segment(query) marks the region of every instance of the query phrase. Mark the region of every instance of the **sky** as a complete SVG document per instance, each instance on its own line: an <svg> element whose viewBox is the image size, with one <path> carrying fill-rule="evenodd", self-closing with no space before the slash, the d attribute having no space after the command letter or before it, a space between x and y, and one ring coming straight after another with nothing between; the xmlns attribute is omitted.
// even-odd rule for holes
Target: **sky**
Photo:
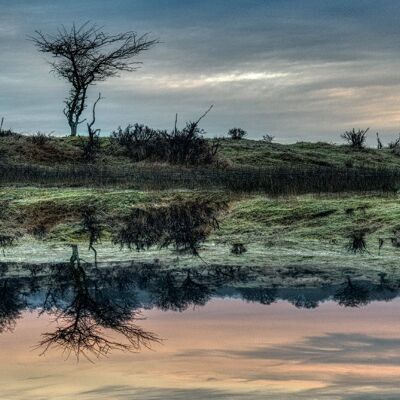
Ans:
<svg viewBox="0 0 400 400"><path fill-rule="evenodd" d="M316 141L340 142L340 134L352 128L371 128L370 141L374 140L375 132L379 131L384 142L394 139L400 130L400 2L395 0L187 0L0 0L0 115L5 117L4 127L27 133L39 131L61 135L69 132L62 110L64 97L68 94L68 85L51 73L44 54L39 54L27 37L37 29L53 34L60 25L81 24L89 20L104 27L105 31L113 33L135 30L140 34L148 32L160 41L159 45L137 58L143 63L139 69L101 83L89 90L89 102L93 102L100 90L104 98L98 107L98 126L104 134L129 123L143 123L155 128L164 129L173 127L176 112L181 126L188 120L195 120L213 103L214 109L201 123L209 136L222 136L232 127L240 127L246 130L250 138L260 138L266 134L274 135L277 142Z"/></svg>

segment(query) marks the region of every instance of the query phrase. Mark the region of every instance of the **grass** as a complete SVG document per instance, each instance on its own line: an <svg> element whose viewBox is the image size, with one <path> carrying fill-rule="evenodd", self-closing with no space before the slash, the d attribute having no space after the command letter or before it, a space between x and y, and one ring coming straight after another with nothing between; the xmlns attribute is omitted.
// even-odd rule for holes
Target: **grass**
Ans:
<svg viewBox="0 0 400 400"><path fill-rule="evenodd" d="M260 141L243 139L238 141L232 140L223 140L221 143L221 157L230 163L236 165L241 165L285 167L292 166L314 166L337 167L344 167L350 164L354 167L375 167L396 168L400 166L400 157L396 155L389 149L384 149L380 150L369 148L359 151L352 149L348 146L344 145L338 145L321 142L314 143L300 142L293 144L284 144L274 143L270 144Z"/></svg>
<svg viewBox="0 0 400 400"><path fill-rule="evenodd" d="M350 191L363 193L373 191L386 193L395 192L400 189L400 157L388 149L377 150L373 149L354 150L347 146L341 146L325 143L299 143L287 145L248 140L222 139L218 161L211 165L204 166L172 165L158 162L134 162L127 157L123 149L109 138L101 138L99 151L91 164L85 163L82 149L86 139L80 137L70 138L66 137L60 138L52 137L38 142L27 136L14 135L0 137L0 186L20 185L53 186L70 187L68 186L123 188L141 190L191 189L226 190L235 192L264 193L271 195L289 195L311 193L341 193Z"/></svg>
<svg viewBox="0 0 400 400"><path fill-rule="evenodd" d="M380 150L369 148L359 151L353 149L345 145L338 145L320 142L316 143L301 142L293 144L265 143L267 142L244 139L240 140L222 139L219 156L222 162L232 166L275 167L299 166L306 167L322 166L327 167L345 167L351 164L354 167L383 168L400 168L400 158L389 149ZM42 145L35 144L29 136L6 136L0 138L0 161L10 164L24 164L48 166L78 164L85 164L82 158L82 147L85 139L81 137L52 137ZM100 142L100 150L94 162L98 165L120 166L133 164L119 147L112 143L108 137L101 137Z"/></svg>

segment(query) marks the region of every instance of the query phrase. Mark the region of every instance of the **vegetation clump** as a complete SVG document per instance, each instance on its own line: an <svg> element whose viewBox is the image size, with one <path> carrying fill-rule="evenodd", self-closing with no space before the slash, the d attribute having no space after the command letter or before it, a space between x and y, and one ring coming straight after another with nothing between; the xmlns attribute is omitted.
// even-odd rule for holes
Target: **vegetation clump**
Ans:
<svg viewBox="0 0 400 400"><path fill-rule="evenodd" d="M134 162L144 161L165 162L172 164L189 165L206 165L211 164L217 161L217 155L219 148L219 141L212 142L208 141L204 138L204 131L198 126L201 119L213 108L211 106L196 122L187 122L183 129L178 129L175 124L175 129L171 132L164 130L155 130L141 124L129 125L124 129L120 127L112 133L111 140L116 144L124 149L126 155L130 157Z"/></svg>
<svg viewBox="0 0 400 400"><path fill-rule="evenodd" d="M347 142L350 147L354 149L359 150L363 149L365 146L367 132L369 131L369 128L368 128L364 130L357 130L357 132L354 128L350 131L347 131L340 136Z"/></svg>
<svg viewBox="0 0 400 400"><path fill-rule="evenodd" d="M239 140L243 138L247 135L247 133L244 129L235 127L235 128L230 129L228 132L228 136L229 136L234 140Z"/></svg>
<svg viewBox="0 0 400 400"><path fill-rule="evenodd" d="M270 144L272 143L275 138L275 137L269 134L267 134L262 137L264 138L262 138L265 143Z"/></svg>
<svg viewBox="0 0 400 400"><path fill-rule="evenodd" d="M41 132L37 132L36 135L30 136L29 135L29 140L35 145L39 146L43 146L48 143L51 139L51 136Z"/></svg>

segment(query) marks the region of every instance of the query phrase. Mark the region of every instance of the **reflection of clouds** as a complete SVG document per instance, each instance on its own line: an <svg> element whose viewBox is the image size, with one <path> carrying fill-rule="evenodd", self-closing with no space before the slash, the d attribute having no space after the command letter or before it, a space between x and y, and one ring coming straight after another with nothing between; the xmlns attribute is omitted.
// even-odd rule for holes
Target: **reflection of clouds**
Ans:
<svg viewBox="0 0 400 400"><path fill-rule="evenodd" d="M128 386L107 386L91 391L78 394L85 399L110 399L111 397L116 400L125 400L128 398L133 398L136 400L163 399L174 400L202 400L206 399L227 400L246 400L260 400L268 398L265 393L253 391L244 393L226 390L195 388L191 389L169 388L132 388ZM284 397L272 397L277 400Z"/></svg>
<svg viewBox="0 0 400 400"><path fill-rule="evenodd" d="M231 364L246 365L254 365L253 371L246 368L242 371L238 371L235 377L245 380L250 384L258 382L279 382L283 387L290 382L326 382L323 387L301 390L293 394L265 393L263 395L265 399L343 399L354 400L397 399L400 395L400 390L397 386L400 363L400 338L386 338L360 334L333 333L321 336L308 337L297 344L262 346L248 350L194 350L181 353L178 355L189 360L197 358L212 359ZM235 361L236 357L242 361Z"/></svg>
<svg viewBox="0 0 400 400"><path fill-rule="evenodd" d="M391 400L398 399L399 391L395 388L392 380L392 382L382 386L381 391L369 390L363 390L362 394L353 393L352 390L338 382L325 388L321 388L292 393L283 393L275 391L249 391L245 393L233 390L221 390L204 388L183 389L175 388L134 388L127 386L109 386L100 388L92 391L80 393L78 398L91 399L107 399L112 398L116 400L124 400L128 398L133 398L137 400L159 399L180 400L185 400L189 399L198 400L208 399L227 400L292 400L298 399L303 400L317 399L354 400ZM375 382L365 382L365 385L371 387Z"/></svg>
<svg viewBox="0 0 400 400"><path fill-rule="evenodd" d="M229 355L241 358L259 359L266 360L279 360L287 362L296 362L306 364L338 364L343 363L347 364L384 365L400 365L400 353L397 352L400 348L400 338L383 338L360 334L348 334L335 333L322 336L316 336L305 338L302 342L293 344L263 347L259 347L249 350L236 350L228 352Z"/></svg>

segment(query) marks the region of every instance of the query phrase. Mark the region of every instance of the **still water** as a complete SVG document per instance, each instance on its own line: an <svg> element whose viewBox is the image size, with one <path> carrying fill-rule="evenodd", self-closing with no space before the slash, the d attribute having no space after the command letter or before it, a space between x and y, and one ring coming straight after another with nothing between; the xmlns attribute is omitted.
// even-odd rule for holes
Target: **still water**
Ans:
<svg viewBox="0 0 400 400"><path fill-rule="evenodd" d="M257 272L244 269L226 268L215 271L205 267L203 271L163 269L156 267L102 268L91 270L66 264L53 266L14 269L3 266L0 288L0 379L1 399L218 399L400 399L400 303L396 290L385 281L365 282L347 277L340 285L309 288L269 288Z"/></svg>

